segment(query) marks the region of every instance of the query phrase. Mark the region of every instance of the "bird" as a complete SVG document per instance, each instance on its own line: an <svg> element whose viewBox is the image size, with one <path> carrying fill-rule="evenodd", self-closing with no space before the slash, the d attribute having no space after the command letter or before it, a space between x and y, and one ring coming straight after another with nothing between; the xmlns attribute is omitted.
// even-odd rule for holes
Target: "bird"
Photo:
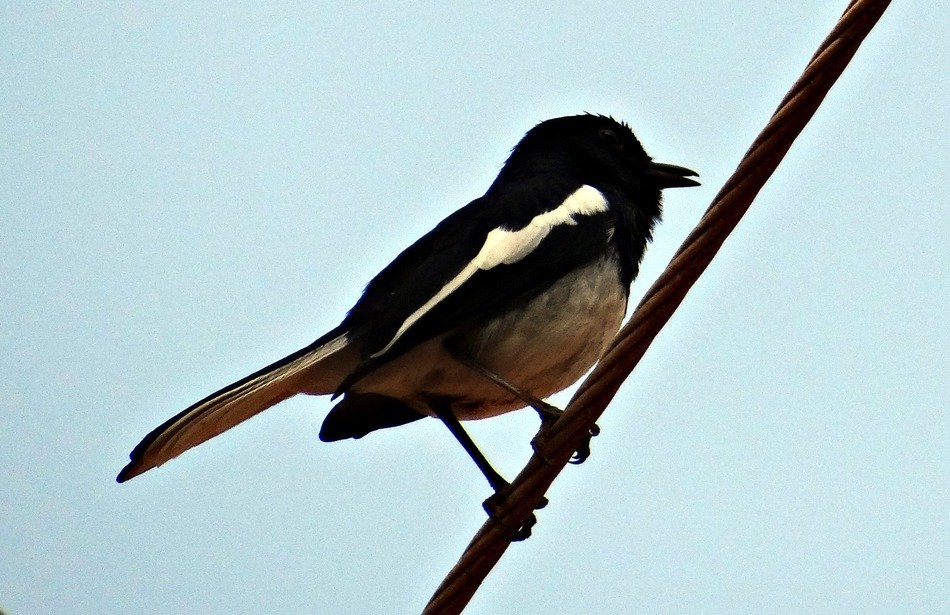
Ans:
<svg viewBox="0 0 950 615"><path fill-rule="evenodd" d="M296 394L329 395L337 402L325 418L318 436L324 442L363 437L376 430L400 426L429 416L440 419L468 452L497 494L508 485L462 428L461 421L486 418L532 406L540 415L543 429L561 413L544 399L574 383L598 361L621 326L633 280L662 213L661 190L699 185L695 170L653 161L628 125L609 116L587 113L544 120L531 128L515 146L485 193L448 216L404 251L372 279L340 324L307 346L211 394L156 427L132 450L129 461L116 478L121 483L148 471ZM581 462L590 451L586 446L576 454Z"/></svg>

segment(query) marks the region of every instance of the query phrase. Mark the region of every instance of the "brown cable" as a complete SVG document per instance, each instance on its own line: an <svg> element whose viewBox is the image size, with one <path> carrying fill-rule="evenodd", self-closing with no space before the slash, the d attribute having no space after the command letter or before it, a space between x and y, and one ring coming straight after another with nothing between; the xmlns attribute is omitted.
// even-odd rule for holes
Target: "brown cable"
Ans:
<svg viewBox="0 0 950 615"><path fill-rule="evenodd" d="M512 530L524 524L551 484L583 441L621 385L632 371L654 339L718 251L819 106L823 99L889 4L889 0L853 0L743 158L738 167L717 195L701 220L682 245L664 272L650 289L595 369L581 386L559 420L545 433L543 441L535 441L536 452L513 482L506 498L498 504L494 514L480 529L425 607L424 614L454 614L462 611L511 542Z"/></svg>

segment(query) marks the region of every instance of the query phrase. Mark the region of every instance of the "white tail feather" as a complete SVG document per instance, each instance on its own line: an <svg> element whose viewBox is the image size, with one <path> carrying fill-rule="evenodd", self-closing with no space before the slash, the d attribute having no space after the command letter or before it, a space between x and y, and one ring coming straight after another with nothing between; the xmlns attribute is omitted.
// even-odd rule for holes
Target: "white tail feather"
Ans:
<svg viewBox="0 0 950 615"><path fill-rule="evenodd" d="M356 353L340 352L346 348L350 340L343 334L315 348L298 352L201 400L154 430L132 451L130 462L117 477L120 483L165 462L233 427L281 401L300 393L322 394L331 393L346 373L347 366L337 365L339 361L327 361L330 357L339 353L344 363L350 363L349 356Z"/></svg>

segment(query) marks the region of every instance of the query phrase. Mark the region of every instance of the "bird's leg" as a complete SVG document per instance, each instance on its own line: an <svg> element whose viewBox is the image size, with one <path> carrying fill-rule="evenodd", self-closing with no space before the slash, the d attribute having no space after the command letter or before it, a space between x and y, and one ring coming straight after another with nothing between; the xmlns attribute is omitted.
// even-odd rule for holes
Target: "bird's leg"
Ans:
<svg viewBox="0 0 950 615"><path fill-rule="evenodd" d="M510 483L506 480L494 469L463 427L458 419L452 411L450 403L443 399L429 399L429 405L438 417L446 426L472 459L483 474L494 491L498 492L508 488Z"/></svg>
<svg viewBox="0 0 950 615"><path fill-rule="evenodd" d="M485 477L494 491L493 495L488 498L483 505L489 516L497 520L497 509L506 496L511 484L494 469L463 427L451 409L451 403L443 398L429 398L428 403L433 411L446 426L473 460ZM521 541L531 536L531 528L538 522L533 512L521 527L513 528L511 537L512 541ZM537 509L543 508L548 502L543 498Z"/></svg>
<svg viewBox="0 0 950 615"><path fill-rule="evenodd" d="M538 413L543 425L554 422L562 413L561 409L522 390L468 356L458 351L452 351L453 357L463 364L507 391L532 408Z"/></svg>
<svg viewBox="0 0 950 615"><path fill-rule="evenodd" d="M454 358L461 363L507 391L532 408L538 413L541 420L539 435L551 426L562 414L563 410L524 391L506 380L477 361L468 354L446 342L445 347ZM590 439L600 433L599 427L595 424L590 430L590 435L572 457L569 463L576 464L583 463L590 455Z"/></svg>

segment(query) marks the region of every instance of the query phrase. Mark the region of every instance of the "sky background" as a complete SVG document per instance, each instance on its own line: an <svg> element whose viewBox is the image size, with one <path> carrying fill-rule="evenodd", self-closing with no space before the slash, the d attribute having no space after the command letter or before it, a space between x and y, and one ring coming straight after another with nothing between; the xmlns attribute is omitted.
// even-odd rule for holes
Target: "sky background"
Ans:
<svg viewBox="0 0 950 615"><path fill-rule="evenodd" d="M430 420L331 446L316 439L329 399L297 397L128 484L113 482L133 446L154 426L206 394L306 344L337 324L375 272L444 216L484 192L519 136L542 119L590 110L628 120L654 158L697 169L704 186L666 193L666 213L631 296L634 305L699 218L847 3L809 2L565 2L486 8L470 3L167 3L125 2L4 3L0 15L0 606L11 615L51 613L418 613L484 519L485 480L441 424ZM471 602L468 613L947 612L950 607L950 265L947 191L950 51L946 12L927 2L894 2L734 233L602 417L590 460L558 477L530 541L512 546ZM538 419L528 411L468 425L490 459L510 477L526 463Z"/></svg>

